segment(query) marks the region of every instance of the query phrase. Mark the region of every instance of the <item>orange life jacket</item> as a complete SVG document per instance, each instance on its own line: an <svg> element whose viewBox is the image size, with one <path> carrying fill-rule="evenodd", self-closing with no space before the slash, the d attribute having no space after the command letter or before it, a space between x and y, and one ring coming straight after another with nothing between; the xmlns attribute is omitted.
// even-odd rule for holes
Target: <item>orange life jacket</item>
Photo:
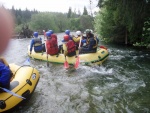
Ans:
<svg viewBox="0 0 150 113"><path fill-rule="evenodd" d="M70 53L76 51L76 47L74 42L71 40L69 40L66 44L68 53Z"/></svg>
<svg viewBox="0 0 150 113"><path fill-rule="evenodd" d="M58 53L58 47L57 40L55 38L51 38L47 40L46 39L46 44L47 54L54 55Z"/></svg>

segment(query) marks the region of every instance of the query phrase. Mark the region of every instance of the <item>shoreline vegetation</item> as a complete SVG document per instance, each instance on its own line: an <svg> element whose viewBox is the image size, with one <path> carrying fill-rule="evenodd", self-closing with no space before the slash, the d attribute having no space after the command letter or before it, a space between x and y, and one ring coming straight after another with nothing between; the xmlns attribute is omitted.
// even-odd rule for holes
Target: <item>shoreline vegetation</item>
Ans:
<svg viewBox="0 0 150 113"><path fill-rule="evenodd" d="M134 1L126 0L126 1L125 5L123 1L109 0L108 1L102 0L98 0L98 6L101 10L98 11L100 12L95 12L94 17L88 11L86 7L83 8L83 14L79 11L72 11L71 7L70 6L67 13L49 12L40 12L36 10L31 11L26 8L26 10L16 9L13 6L10 10L14 15L16 23L15 30L14 38L19 36L22 33L23 36L30 38L32 37L33 31L37 31L41 34L43 30L47 31L51 29L52 30L56 33L63 32L67 29L71 30L69 31L74 31L79 30L83 32L86 29L91 29L97 34L99 38L103 40L107 43L112 43L116 44L129 45L140 47L150 48L150 7L150 0L145 1L141 1L133 0ZM28 33L25 33L24 30L28 30Z"/></svg>

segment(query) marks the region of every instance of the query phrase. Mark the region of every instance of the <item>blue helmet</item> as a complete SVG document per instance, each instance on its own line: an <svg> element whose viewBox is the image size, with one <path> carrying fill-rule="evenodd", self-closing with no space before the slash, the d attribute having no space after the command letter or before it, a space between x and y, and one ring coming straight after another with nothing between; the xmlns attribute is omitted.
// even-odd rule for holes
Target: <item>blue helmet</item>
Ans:
<svg viewBox="0 0 150 113"><path fill-rule="evenodd" d="M33 36L34 34L34 37L38 37L38 32L34 32Z"/></svg>
<svg viewBox="0 0 150 113"><path fill-rule="evenodd" d="M54 30L50 30L48 31L52 33L51 34L55 33L52 31Z"/></svg>
<svg viewBox="0 0 150 113"><path fill-rule="evenodd" d="M69 35L70 34L70 30L66 30L65 33L65 34Z"/></svg>
<svg viewBox="0 0 150 113"><path fill-rule="evenodd" d="M46 36L49 37L50 37L52 33L48 31L47 33L46 31Z"/></svg>

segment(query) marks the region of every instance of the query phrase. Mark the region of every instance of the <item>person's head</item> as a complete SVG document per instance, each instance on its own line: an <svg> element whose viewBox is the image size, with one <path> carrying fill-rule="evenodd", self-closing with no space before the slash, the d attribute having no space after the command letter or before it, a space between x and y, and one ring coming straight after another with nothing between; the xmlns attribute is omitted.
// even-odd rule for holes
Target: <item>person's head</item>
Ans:
<svg viewBox="0 0 150 113"><path fill-rule="evenodd" d="M52 31L54 30L50 30L48 31L52 33L51 34L55 33Z"/></svg>
<svg viewBox="0 0 150 113"><path fill-rule="evenodd" d="M0 20L0 55L4 52L7 47L7 46L9 43L10 38L12 38L13 31L14 27L14 21L13 17L9 11L4 8L0 6L0 17L1 15Z"/></svg>
<svg viewBox="0 0 150 113"><path fill-rule="evenodd" d="M65 34L70 35L70 30L66 30L65 33Z"/></svg>
<svg viewBox="0 0 150 113"><path fill-rule="evenodd" d="M63 39L64 38L62 41L62 42L66 42L69 41L69 36L68 35L64 35Z"/></svg>
<svg viewBox="0 0 150 113"><path fill-rule="evenodd" d="M45 30L42 31L45 32Z"/></svg>
<svg viewBox="0 0 150 113"><path fill-rule="evenodd" d="M34 32L33 35L36 39L38 36L38 32Z"/></svg>
<svg viewBox="0 0 150 113"><path fill-rule="evenodd" d="M92 34L90 29L86 29L85 33L86 31L86 37L90 38L93 37L93 34Z"/></svg>
<svg viewBox="0 0 150 113"><path fill-rule="evenodd" d="M47 33L46 31L46 36L48 37L52 37L51 36L52 33L48 31Z"/></svg>
<svg viewBox="0 0 150 113"><path fill-rule="evenodd" d="M93 30L91 29L90 29L92 34L93 34Z"/></svg>
<svg viewBox="0 0 150 113"><path fill-rule="evenodd" d="M79 37L80 36L82 35L81 31L76 31L76 33Z"/></svg>
<svg viewBox="0 0 150 113"><path fill-rule="evenodd" d="M85 34L86 32L86 35L92 32L91 31L90 29L86 29Z"/></svg>

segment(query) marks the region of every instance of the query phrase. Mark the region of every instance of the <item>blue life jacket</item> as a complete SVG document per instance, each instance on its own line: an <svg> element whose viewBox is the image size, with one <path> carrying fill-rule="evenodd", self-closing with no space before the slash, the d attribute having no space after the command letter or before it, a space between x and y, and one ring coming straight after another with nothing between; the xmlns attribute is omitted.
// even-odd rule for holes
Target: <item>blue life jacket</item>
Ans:
<svg viewBox="0 0 150 113"><path fill-rule="evenodd" d="M42 52L43 50L42 43L42 39L40 38L34 38L31 40L30 49L31 52L34 45L34 51L37 52Z"/></svg>

